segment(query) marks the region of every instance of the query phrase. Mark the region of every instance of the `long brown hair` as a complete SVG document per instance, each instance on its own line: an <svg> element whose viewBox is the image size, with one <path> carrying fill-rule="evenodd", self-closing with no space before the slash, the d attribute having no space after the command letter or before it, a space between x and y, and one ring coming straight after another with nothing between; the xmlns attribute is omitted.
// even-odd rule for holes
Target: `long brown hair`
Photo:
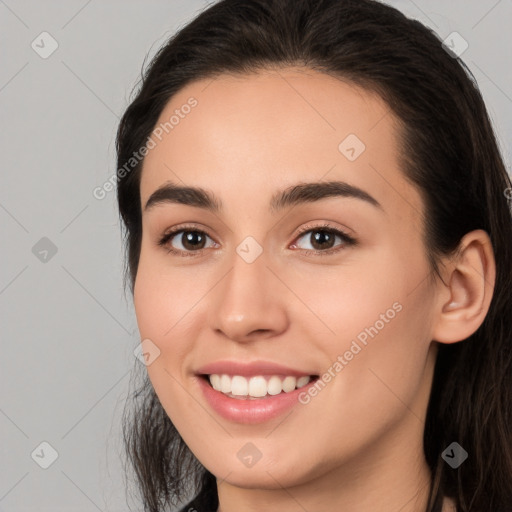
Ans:
<svg viewBox="0 0 512 512"><path fill-rule="evenodd" d="M496 257L497 275L491 307L481 327L468 339L452 345L440 345L424 432L424 452L433 476L427 512L437 509L444 495L454 498L458 512L511 510L512 496L512 222L505 191L512 189L481 94L474 78L462 60L448 50L434 32L391 7L372 0L221 0L208 8L178 32L158 52L143 75L139 90L120 121L117 138L118 171L118 202L125 235L127 258L126 275L133 291L141 247L140 162L127 172L125 163L145 144L166 104L179 90L193 81L226 73L245 73L264 68L298 65L324 72L378 93L401 122L400 153L403 174L419 189L426 206L425 245L434 271L440 256L452 253L465 233L480 228L489 233ZM204 506L216 511L217 501L215 478L192 455L163 409L147 376L126 407L124 430L127 454L133 466L146 511L162 511L191 492L198 495ZM440 454L455 440L470 454L467 460L455 470L446 464Z"/></svg>

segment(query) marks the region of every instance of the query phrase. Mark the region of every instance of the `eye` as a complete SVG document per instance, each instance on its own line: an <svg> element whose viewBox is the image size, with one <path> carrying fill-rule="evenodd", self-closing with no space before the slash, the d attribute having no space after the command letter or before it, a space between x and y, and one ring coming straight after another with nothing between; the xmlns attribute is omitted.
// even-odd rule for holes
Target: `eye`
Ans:
<svg viewBox="0 0 512 512"><path fill-rule="evenodd" d="M346 233L327 224L315 227L307 226L301 229L297 240L305 239L307 245L311 247L300 247L300 243L296 242L290 247L294 248L302 248L309 252L319 255L323 255L332 254L349 246L356 245L357 241L352 237ZM337 238L341 243L335 245Z"/></svg>
<svg viewBox="0 0 512 512"><path fill-rule="evenodd" d="M207 233L194 227L179 226L168 232L159 240L158 245L162 246L167 248L168 252L186 256L193 256L202 252L205 248L212 247L216 245ZM210 239L213 243L206 247L207 239Z"/></svg>
<svg viewBox="0 0 512 512"><path fill-rule="evenodd" d="M317 226L306 226L299 230L299 235L296 241L290 247L294 249L304 249L307 254L312 253L315 255L327 255L335 253L347 247L356 245L358 241L343 231L333 227L328 224ZM177 226L164 234L157 244L163 247L170 253L180 256L196 256L201 254L205 249L218 246L205 231L198 229L194 226L185 226ZM300 240L303 239L312 247L301 247ZM336 240L340 241L336 246ZM208 239L210 242L208 246Z"/></svg>

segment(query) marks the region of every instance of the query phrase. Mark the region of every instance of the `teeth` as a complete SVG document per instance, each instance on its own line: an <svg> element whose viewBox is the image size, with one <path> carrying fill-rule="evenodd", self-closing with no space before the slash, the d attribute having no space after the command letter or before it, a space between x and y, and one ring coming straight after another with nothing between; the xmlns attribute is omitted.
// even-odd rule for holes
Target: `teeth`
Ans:
<svg viewBox="0 0 512 512"><path fill-rule="evenodd" d="M264 397L267 393L267 384L265 378L261 376L256 376L250 378L248 385L248 394L253 397ZM234 381L236 377L234 377L232 383L232 387ZM233 391L232 391L233 394L239 394Z"/></svg>
<svg viewBox="0 0 512 512"><path fill-rule="evenodd" d="M289 376L284 379L282 383L282 387L283 391L288 392L292 391L295 389L296 383L296 378L292 376Z"/></svg>
<svg viewBox="0 0 512 512"><path fill-rule="evenodd" d="M227 375L222 375L220 378L220 386L219 390L223 392L224 393L230 393L231 391L231 380L229 376Z"/></svg>
<svg viewBox="0 0 512 512"><path fill-rule="evenodd" d="M293 376L287 376L283 378L277 375L271 376L253 376L248 379L243 376L234 376L213 374L209 376L209 381L214 389L230 396L238 397L260 398L269 395L276 395L282 392L288 393L304 386L310 382L311 376L304 376L297 378Z"/></svg>
<svg viewBox="0 0 512 512"><path fill-rule="evenodd" d="M300 388L307 384L312 379L308 376L304 376L297 379L297 388Z"/></svg>
<svg viewBox="0 0 512 512"><path fill-rule="evenodd" d="M276 376L272 376L269 380L267 384L267 391L269 395L276 395L282 392L282 383L280 378Z"/></svg>
<svg viewBox="0 0 512 512"><path fill-rule="evenodd" d="M246 378L239 376L234 376L231 380L231 393L237 395L244 396L248 395L248 382Z"/></svg>

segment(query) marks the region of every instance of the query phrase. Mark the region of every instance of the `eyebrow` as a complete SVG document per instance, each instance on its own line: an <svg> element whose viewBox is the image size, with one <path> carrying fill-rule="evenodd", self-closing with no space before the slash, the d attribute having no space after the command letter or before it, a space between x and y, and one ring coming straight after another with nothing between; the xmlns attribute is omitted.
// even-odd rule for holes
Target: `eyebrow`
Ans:
<svg viewBox="0 0 512 512"><path fill-rule="evenodd" d="M360 188L342 181L330 181L328 182L309 182L296 184L274 194L270 202L270 212L274 214L288 207L321 200L330 197L346 197L359 199L383 210L381 204L367 192ZM157 205L170 204L181 204L205 209L214 213L220 213L222 209L222 201L211 192L200 187L184 186L168 181L153 192L145 204L144 211L148 211Z"/></svg>

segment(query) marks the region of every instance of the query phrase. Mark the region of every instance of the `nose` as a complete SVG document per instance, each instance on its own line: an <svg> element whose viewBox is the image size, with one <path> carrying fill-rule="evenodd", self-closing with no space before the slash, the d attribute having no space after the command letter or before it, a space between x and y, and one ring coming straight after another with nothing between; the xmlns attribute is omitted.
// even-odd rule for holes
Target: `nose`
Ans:
<svg viewBox="0 0 512 512"><path fill-rule="evenodd" d="M289 319L286 304L290 302L290 298L287 294L288 290L269 267L264 253L250 264L237 254L233 256L232 268L212 291L210 315L209 319L212 329L230 339L239 342L246 342L274 337L287 330Z"/></svg>

